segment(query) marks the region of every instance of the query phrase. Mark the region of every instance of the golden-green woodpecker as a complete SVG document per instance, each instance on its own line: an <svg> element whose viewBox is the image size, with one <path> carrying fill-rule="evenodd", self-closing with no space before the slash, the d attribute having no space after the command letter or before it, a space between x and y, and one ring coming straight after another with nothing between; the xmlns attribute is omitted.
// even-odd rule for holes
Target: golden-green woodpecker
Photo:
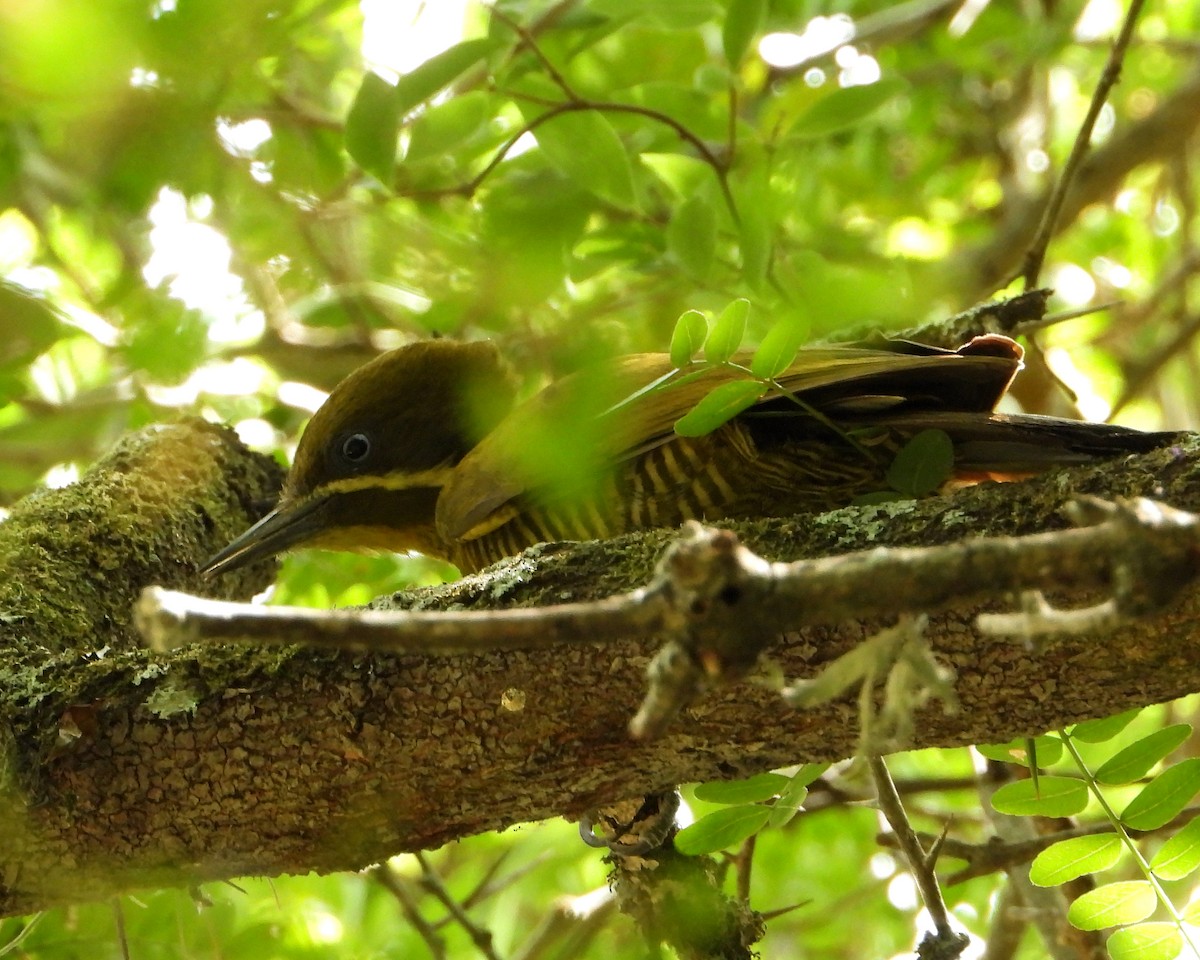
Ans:
<svg viewBox="0 0 1200 960"><path fill-rule="evenodd" d="M449 560L468 573L541 541L608 537L632 530L675 526L687 519L747 518L822 511L846 505L862 494L888 489L885 476L896 452L910 436L928 428L946 431L954 445L954 480L1025 475L1054 466L1147 449L1163 443L1164 435L1054 418L993 413L1021 363L1022 349L1009 338L988 334L952 351L900 341L874 345L805 348L777 381L790 395L774 392L703 437L679 437L673 425L716 386L744 375L720 365L660 382L674 368L667 354L626 355L556 382L514 408L514 378L492 343L439 340L413 343L380 356L341 381L307 426L277 507L209 561L204 572L217 573L293 548L415 551Z"/></svg>

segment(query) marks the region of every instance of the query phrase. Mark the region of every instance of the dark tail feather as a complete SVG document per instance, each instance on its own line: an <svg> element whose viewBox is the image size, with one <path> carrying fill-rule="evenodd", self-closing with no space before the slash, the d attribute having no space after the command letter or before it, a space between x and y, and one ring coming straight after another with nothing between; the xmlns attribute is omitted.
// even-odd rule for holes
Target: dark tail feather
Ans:
<svg viewBox="0 0 1200 960"><path fill-rule="evenodd" d="M955 443L955 460L958 469L967 471L1038 472L1056 465L1080 464L1125 455L1147 452L1177 441L1180 435L1174 432L1144 432L1124 427L1044 416L940 412L928 414L900 415L886 419L889 425L905 430L938 429L946 431Z"/></svg>

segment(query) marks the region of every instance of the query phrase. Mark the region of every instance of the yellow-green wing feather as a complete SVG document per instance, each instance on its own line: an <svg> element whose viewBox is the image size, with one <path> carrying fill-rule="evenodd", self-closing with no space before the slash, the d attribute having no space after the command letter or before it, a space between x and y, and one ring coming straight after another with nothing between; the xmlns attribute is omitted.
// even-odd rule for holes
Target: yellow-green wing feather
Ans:
<svg viewBox="0 0 1200 960"><path fill-rule="evenodd" d="M732 367L710 367L670 378L653 389L638 393L674 370L667 354L641 354L619 358L556 382L517 409L463 459L439 497L437 519L440 535L451 541L479 537L499 527L516 513L515 501L553 486L558 465L544 454L568 440L579 472L597 472L672 440L674 424L717 385L747 376ZM939 400L948 409L991 410L1019 366L1019 347L1007 356L944 351L910 345L911 352L853 347L807 347L777 380L779 386L803 399L817 392L828 394L819 405L824 412L857 412L895 404L916 392ZM734 360L748 365L748 355ZM778 392L763 399L778 400Z"/></svg>

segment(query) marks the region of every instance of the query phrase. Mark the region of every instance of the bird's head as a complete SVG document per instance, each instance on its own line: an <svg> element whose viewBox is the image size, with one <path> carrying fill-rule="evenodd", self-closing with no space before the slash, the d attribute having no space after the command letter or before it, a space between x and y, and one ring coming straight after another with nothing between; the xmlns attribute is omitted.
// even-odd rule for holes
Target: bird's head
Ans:
<svg viewBox="0 0 1200 960"><path fill-rule="evenodd" d="M437 496L456 465L511 407L515 391L512 374L492 343L431 340L406 345L381 356L353 372L336 387L308 425L297 448L294 462L276 508L207 562L203 572L211 576L298 546L343 549L415 550L444 556L434 523Z"/></svg>

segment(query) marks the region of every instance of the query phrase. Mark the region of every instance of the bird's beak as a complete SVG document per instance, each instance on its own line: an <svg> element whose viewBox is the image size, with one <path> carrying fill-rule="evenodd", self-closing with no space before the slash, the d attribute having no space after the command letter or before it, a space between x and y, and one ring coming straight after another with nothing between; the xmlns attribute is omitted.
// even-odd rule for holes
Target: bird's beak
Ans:
<svg viewBox="0 0 1200 960"><path fill-rule="evenodd" d="M326 498L319 496L293 503L282 503L207 561L200 573L207 578L280 553L292 546L310 539L323 529L322 508L328 503Z"/></svg>

